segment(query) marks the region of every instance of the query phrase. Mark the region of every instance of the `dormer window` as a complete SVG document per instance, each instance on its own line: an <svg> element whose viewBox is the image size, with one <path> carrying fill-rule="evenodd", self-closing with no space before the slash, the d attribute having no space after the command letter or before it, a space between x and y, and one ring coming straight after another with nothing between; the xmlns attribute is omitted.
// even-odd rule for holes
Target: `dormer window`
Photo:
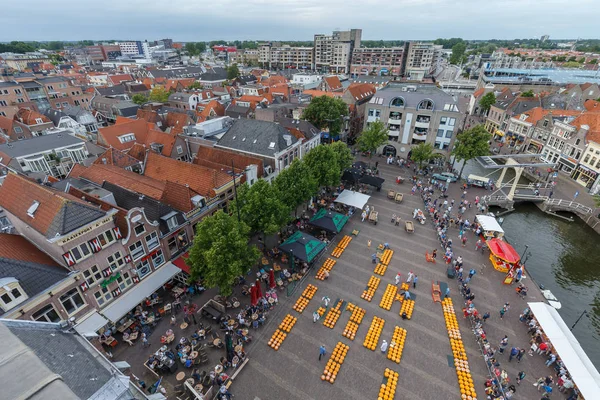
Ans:
<svg viewBox="0 0 600 400"><path fill-rule="evenodd" d="M33 202L29 208L28 207L27 214L32 218L34 218L34 215L40 204L38 201L33 201Z"/></svg>
<svg viewBox="0 0 600 400"><path fill-rule="evenodd" d="M25 292L21 287L17 279L11 277L0 279L0 308L5 312L15 307L19 304L25 301L28 297Z"/></svg>
<svg viewBox="0 0 600 400"><path fill-rule="evenodd" d="M43 120L40 118L36 118L35 120L37 124L43 124Z"/></svg>
<svg viewBox="0 0 600 400"><path fill-rule="evenodd" d="M269 149L273 149L275 148L275 144L277 143L273 142L270 142L269 147Z"/></svg>
<svg viewBox="0 0 600 400"><path fill-rule="evenodd" d="M133 133L129 133L124 135L118 136L120 143L125 143L135 141L135 136Z"/></svg>

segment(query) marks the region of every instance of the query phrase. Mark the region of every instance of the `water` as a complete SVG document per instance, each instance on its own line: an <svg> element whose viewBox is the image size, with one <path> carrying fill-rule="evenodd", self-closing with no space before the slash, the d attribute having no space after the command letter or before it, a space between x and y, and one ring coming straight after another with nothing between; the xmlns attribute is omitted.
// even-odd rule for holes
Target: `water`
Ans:
<svg viewBox="0 0 600 400"><path fill-rule="evenodd" d="M597 247L599 240L598 234L579 219L575 217L575 222L570 222L547 215L530 203L515 205L516 211L504 216L503 228L507 239L521 255L525 250L525 245L529 246L530 257L526 260L526 269L538 284L542 284L554 294L562 304L559 313L568 326L572 326L583 311L587 309L588 315L581 319L573 331L588 356L597 368L600 369L600 253ZM470 173L485 176L493 170L486 170L475 162L470 162L465 168L463 175ZM496 179L500 173L495 173L489 177Z"/></svg>

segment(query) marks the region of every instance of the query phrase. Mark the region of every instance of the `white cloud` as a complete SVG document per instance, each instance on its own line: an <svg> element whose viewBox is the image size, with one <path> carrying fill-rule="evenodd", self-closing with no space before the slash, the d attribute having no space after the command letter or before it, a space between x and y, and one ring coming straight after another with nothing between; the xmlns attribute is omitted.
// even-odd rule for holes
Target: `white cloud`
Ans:
<svg viewBox="0 0 600 400"><path fill-rule="evenodd" d="M461 37L470 39L534 37L549 33L553 38L595 37L598 33L595 22L600 14L600 2L596 0L504 0L366 0L360 1L334 0L223 0L210 2L206 0L170 0L166 2L153 2L146 0L61 0L53 1L32 0L25 2L11 1L4 5L0 14L0 40L64 40L126 38L151 40L168 36L180 41L192 40L233 39L310 40L315 32L326 33L335 29L362 28L364 39L433 39L439 37Z"/></svg>

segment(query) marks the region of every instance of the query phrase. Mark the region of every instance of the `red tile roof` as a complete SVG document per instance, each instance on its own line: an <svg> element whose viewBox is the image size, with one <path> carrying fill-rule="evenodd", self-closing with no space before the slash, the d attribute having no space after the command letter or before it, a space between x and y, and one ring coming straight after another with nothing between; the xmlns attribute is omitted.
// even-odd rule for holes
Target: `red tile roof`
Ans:
<svg viewBox="0 0 600 400"><path fill-rule="evenodd" d="M150 123L155 124L159 123L160 121L162 124L162 119L160 115L154 110L152 110L138 109L136 115L138 119L143 119Z"/></svg>
<svg viewBox="0 0 600 400"><path fill-rule="evenodd" d="M183 132L183 127L188 125L194 121L191 118L188 114L184 113L169 112L167 115L164 128L171 127L170 134L178 134Z"/></svg>
<svg viewBox="0 0 600 400"><path fill-rule="evenodd" d="M225 108L221 103L216 100L211 100L208 104L204 105L197 105L197 114L205 120L214 117L221 116L225 116Z"/></svg>
<svg viewBox="0 0 600 400"><path fill-rule="evenodd" d="M477 90L473 93L474 98L476 98L476 99L480 97L480 96L484 94L485 90L484 88L481 88Z"/></svg>
<svg viewBox="0 0 600 400"><path fill-rule="evenodd" d="M597 101L592 99L588 99L590 100L585 101L584 106L585 107L587 111L594 112L600 112L600 102Z"/></svg>
<svg viewBox="0 0 600 400"><path fill-rule="evenodd" d="M359 101L369 97L375 94L376 90L374 85L366 83L352 83L346 90L347 93L348 91L355 101Z"/></svg>
<svg viewBox="0 0 600 400"><path fill-rule="evenodd" d="M324 79L327 85L328 90L333 91L338 91L343 90L343 87L338 77L334 75L334 76L325 77Z"/></svg>
<svg viewBox="0 0 600 400"><path fill-rule="evenodd" d="M263 168L263 161L259 158L240 154L223 149L205 146L199 146L197 152L196 158L194 158L193 162L199 165L212 166L202 163L205 161L212 163L214 168L218 165L218 169L225 169L230 170L233 162L233 167L235 168L236 172L244 170L250 165L257 165L258 169L257 172L259 177L262 177L264 173Z"/></svg>
<svg viewBox="0 0 600 400"><path fill-rule="evenodd" d="M99 128L98 137L98 144L108 147L113 147L120 150L125 150L131 148L136 143L146 143L148 132L148 128L146 120L142 119L138 119L136 120L131 120L116 124L115 125L103 128ZM131 133L135 134L135 140L122 143L119 139L119 137Z"/></svg>
<svg viewBox="0 0 600 400"><path fill-rule="evenodd" d="M14 119L19 121L25 124L30 126L40 124L35 119L41 119L43 123L51 123L52 121L46 116L36 111L24 108L20 108L15 115Z"/></svg>
<svg viewBox="0 0 600 400"><path fill-rule="evenodd" d="M173 90L177 90L178 88L178 84L182 85L181 86L181 89L185 89L195 82L195 78L182 78L180 79L168 79L165 84L165 89L168 91Z"/></svg>
<svg viewBox="0 0 600 400"><path fill-rule="evenodd" d="M214 197L215 193L214 189L219 188L233 180L226 172L208 168L193 164L176 160L150 152L147 156L144 174L148 177L161 180L168 180L172 182L187 186L195 192L205 197L210 198Z"/></svg>
<svg viewBox="0 0 600 400"><path fill-rule="evenodd" d="M273 98L272 94L268 93L265 93L265 94L257 96L251 95L244 95L237 99L238 101L245 102L263 103L270 104L273 102Z"/></svg>
<svg viewBox="0 0 600 400"><path fill-rule="evenodd" d="M303 94L311 95L313 97L327 96L330 97L341 97L343 93L339 92L331 92L309 89L311 90L305 90L304 89Z"/></svg>
<svg viewBox="0 0 600 400"><path fill-rule="evenodd" d="M589 128L588 132L586 136L586 142L592 141L596 143L600 144L600 113L594 112L584 112L571 123L572 125L577 126L580 130L582 125L587 125Z"/></svg>
<svg viewBox="0 0 600 400"><path fill-rule="evenodd" d="M524 114L528 116L525 121L529 122L533 124L536 124L547 115L552 114L553 117L568 116L576 116L581 114L581 111L575 110L564 110L554 109L550 110L548 109L544 109L541 107L536 107L532 109L524 113ZM519 118L516 115L515 118Z"/></svg>
<svg viewBox="0 0 600 400"><path fill-rule="evenodd" d="M133 166L139 164L139 160L126 153L114 148L109 148L95 160L93 164L105 164L106 160L106 164L116 166L121 168L125 168Z"/></svg>
<svg viewBox="0 0 600 400"><path fill-rule="evenodd" d="M118 74L116 75L110 75L109 74L108 79L112 84L113 85L117 85L123 82L134 81L133 77L129 74Z"/></svg>
<svg viewBox="0 0 600 400"><path fill-rule="evenodd" d="M287 86L288 80L286 77L278 75L273 75L272 77L266 78L261 79L260 83L265 86L273 86L282 84L286 84Z"/></svg>
<svg viewBox="0 0 600 400"><path fill-rule="evenodd" d="M21 261L53 266L58 266L57 262L56 262L45 253L40 250L34 245L21 235L0 233L0 258L4 258Z"/></svg>
<svg viewBox="0 0 600 400"><path fill-rule="evenodd" d="M167 133L153 129L149 131L146 142L146 147L149 148L153 144L159 144L163 146L161 154L167 157L171 155L177 136Z"/></svg>
<svg viewBox="0 0 600 400"><path fill-rule="evenodd" d="M143 162L145 159L145 155L147 151L147 147L143 144L135 143L127 152L127 154L138 160Z"/></svg>

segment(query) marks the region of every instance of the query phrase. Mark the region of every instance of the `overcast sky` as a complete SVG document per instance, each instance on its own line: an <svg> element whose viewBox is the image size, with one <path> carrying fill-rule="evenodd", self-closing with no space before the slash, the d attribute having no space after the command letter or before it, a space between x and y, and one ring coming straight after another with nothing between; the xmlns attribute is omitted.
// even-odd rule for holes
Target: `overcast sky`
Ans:
<svg viewBox="0 0 600 400"><path fill-rule="evenodd" d="M26 0L0 0L0 41L21 40L80 40L121 39L154 40L168 37L177 41L244 40L312 40L314 33L328 33L336 29L363 28L363 39L428 39L458 37L469 39L508 39L538 37L547 33L553 38L600 38L600 30L597 24L600 17L600 0L322 0L171 0L163 1L141 0Z"/></svg>

